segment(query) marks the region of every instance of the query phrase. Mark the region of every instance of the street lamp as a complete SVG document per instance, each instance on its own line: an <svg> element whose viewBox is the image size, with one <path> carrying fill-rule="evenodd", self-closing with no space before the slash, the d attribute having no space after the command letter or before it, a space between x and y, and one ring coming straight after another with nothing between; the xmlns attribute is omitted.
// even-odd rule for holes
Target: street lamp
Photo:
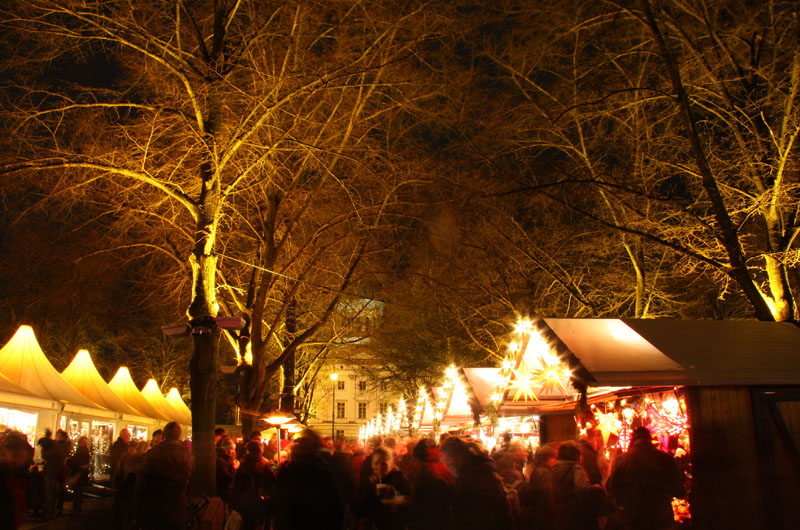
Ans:
<svg viewBox="0 0 800 530"><path fill-rule="evenodd" d="M338 376L339 374L335 372L330 373L330 378L333 382L332 405L332 424L331 437L335 442L335 423L336 407L336 403L335 399Z"/></svg>
<svg viewBox="0 0 800 530"><path fill-rule="evenodd" d="M281 426L286 423L294 419L294 417L287 416L276 412L263 419L270 425L276 426L278 439L277 440L277 465L280 469L281 441Z"/></svg>

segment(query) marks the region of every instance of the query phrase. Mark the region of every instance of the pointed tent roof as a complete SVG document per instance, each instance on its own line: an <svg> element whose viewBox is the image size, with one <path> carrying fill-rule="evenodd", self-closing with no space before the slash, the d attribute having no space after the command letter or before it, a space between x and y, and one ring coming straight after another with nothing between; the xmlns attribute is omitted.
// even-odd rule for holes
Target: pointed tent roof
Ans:
<svg viewBox="0 0 800 530"><path fill-rule="evenodd" d="M182 415L183 419L180 423L187 425L191 425L192 421L192 416L191 411L182 399L176 387L172 387L166 396L166 400L176 411Z"/></svg>
<svg viewBox="0 0 800 530"><path fill-rule="evenodd" d="M141 390L141 395L157 410L164 416L179 423L184 423L185 418L174 409L167 401L163 394L162 394L156 381L150 378Z"/></svg>
<svg viewBox="0 0 800 530"><path fill-rule="evenodd" d="M146 416L157 420L166 421L171 421L168 417L162 414L154 407L149 402L140 392L134 383L130 375L128 368L123 366L119 368L116 374L108 384L112 391L132 407Z"/></svg>
<svg viewBox="0 0 800 530"><path fill-rule="evenodd" d="M29 392L14 383L7 377L0 372L0 391L9 392L26 395L29 395Z"/></svg>
<svg viewBox="0 0 800 530"><path fill-rule="evenodd" d="M63 377L84 395L101 405L110 410L122 413L140 415L142 414L114 393L98 372L87 350L83 349L77 353L72 361L62 373Z"/></svg>
<svg viewBox="0 0 800 530"><path fill-rule="evenodd" d="M16 385L25 389L27 393L36 396L99 409L103 408L82 394L63 378L46 357L36 339L33 329L29 326L23 324L17 331L11 339L0 351L0 372Z"/></svg>

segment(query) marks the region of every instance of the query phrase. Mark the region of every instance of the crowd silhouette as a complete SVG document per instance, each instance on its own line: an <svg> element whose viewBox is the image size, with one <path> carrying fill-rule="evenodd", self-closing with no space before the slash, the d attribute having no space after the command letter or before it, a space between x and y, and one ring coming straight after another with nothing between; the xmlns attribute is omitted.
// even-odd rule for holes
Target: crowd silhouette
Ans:
<svg viewBox="0 0 800 530"><path fill-rule="evenodd" d="M655 447L648 429L635 429L628 452L618 454L605 451L601 434L591 430L578 440L540 446L534 451L506 433L490 452L477 439L443 434L437 442L430 438L401 439L374 437L366 447L359 441L322 437L308 428L283 447L278 447L276 437L264 442L259 432L238 443L221 428L216 431L216 495L225 503L226 530L478 530L665 530L675 527L670 501L684 495L684 478L672 456ZM190 501L187 490L193 468L189 442L182 439L181 427L174 421L155 433L150 443L133 439L125 429L110 449L114 528L125 530L174 529L190 528ZM33 449L22 434L9 430L0 437L0 500L6 528L16 528L21 524L27 507L38 501L30 497L32 472L43 485L43 498L38 500L47 518L61 514L66 486L72 493L72 514L80 515L82 492L89 483L89 440L80 436L74 450L64 431L48 432L39 441L44 469L33 465Z"/></svg>

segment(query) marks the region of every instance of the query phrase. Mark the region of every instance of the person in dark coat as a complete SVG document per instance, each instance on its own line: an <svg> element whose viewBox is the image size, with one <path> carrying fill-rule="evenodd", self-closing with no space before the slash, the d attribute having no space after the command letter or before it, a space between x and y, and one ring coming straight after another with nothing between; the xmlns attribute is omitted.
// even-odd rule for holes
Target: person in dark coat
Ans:
<svg viewBox="0 0 800 530"><path fill-rule="evenodd" d="M524 488L520 488L520 497L521 511L519 529L551 530L554 528L553 511L552 468L557 460L556 449L550 445L543 445L536 450L532 463L533 468L528 481Z"/></svg>
<svg viewBox="0 0 800 530"><path fill-rule="evenodd" d="M449 471L455 476L455 490L453 510L458 530L483 530L490 528L497 530L507 530L513 528L513 520L502 484L502 480L496 472L494 463L487 453L478 445L459 437L451 436L443 444L441 450L442 458Z"/></svg>
<svg viewBox="0 0 800 530"><path fill-rule="evenodd" d="M181 442L181 427L175 422L170 422L163 429L163 441L145 454L143 463L138 473L135 488L135 498L138 520L144 530L185 528L187 523L188 500L186 491L193 467L193 461L190 453Z"/></svg>
<svg viewBox="0 0 800 530"><path fill-rule="evenodd" d="M45 464L44 468L45 488L46 515L49 519L61 513L63 506L64 485L67 473L66 462L69 456L71 448L66 432L62 430L58 430L56 434L56 438L54 442L47 451L43 450L42 454Z"/></svg>
<svg viewBox="0 0 800 530"><path fill-rule="evenodd" d="M320 437L310 429L306 429L292 444L289 463L279 470L272 505L274 530L340 530L343 526L345 511L334 476L318 455L321 445Z"/></svg>
<svg viewBox="0 0 800 530"><path fill-rule="evenodd" d="M135 488L138 474L144 462L144 457L147 447L147 442L130 441L127 447L127 451L118 462L112 486L114 493L114 500L112 512L112 520L116 529L128 529L133 528L133 521L136 517L135 496Z"/></svg>
<svg viewBox="0 0 800 530"><path fill-rule="evenodd" d="M81 514L83 495L83 491L89 484L89 467L90 463L89 440L87 436L81 436L78 441L77 447L75 453L68 459L69 475L69 479L73 493L73 503L72 516L78 516Z"/></svg>
<svg viewBox="0 0 800 530"><path fill-rule="evenodd" d="M603 443L602 433L597 429L592 428L587 431L586 435L581 437L578 442L581 453L581 464L586 472L591 484L603 484L608 475L609 467L607 459L602 455Z"/></svg>
<svg viewBox="0 0 800 530"><path fill-rule="evenodd" d="M246 445L246 455L236 471L231 498L232 506L243 518L243 530L252 530L267 520L267 504L273 485L273 477L270 470L269 463L262 455L263 445L256 441L249 441Z"/></svg>
<svg viewBox="0 0 800 530"><path fill-rule="evenodd" d="M117 439L111 446L109 450L110 479L112 484L114 483L114 474L120 459L127 452L127 448L131 438L130 432L126 429L122 429Z"/></svg>
<svg viewBox="0 0 800 530"><path fill-rule="evenodd" d="M236 471L239 466L239 461L235 459L236 453L236 446L234 441L229 436L224 435L220 440L216 448L216 487L217 495L226 503L230 506L232 499L232 493Z"/></svg>
<svg viewBox="0 0 800 530"><path fill-rule="evenodd" d="M598 530L597 514L589 508L587 501L596 489L598 495L603 494L602 486L591 484L585 471L579 462L581 455L579 445L574 441L566 441L559 446L557 455L558 459L552 470L552 480L554 511L556 526L559 530Z"/></svg>
<svg viewBox="0 0 800 530"><path fill-rule="evenodd" d="M331 446L325 446L323 441L323 446L318 455L330 470L334 477L341 497L345 505L346 513L346 517L351 527L355 524L356 500L357 491L354 471L353 456L346 448L343 438L339 438L335 442L331 442Z"/></svg>
<svg viewBox="0 0 800 530"><path fill-rule="evenodd" d="M618 509L614 518L618 528L629 530L657 530L674 528L673 513L671 503L673 497L683 497L685 493L683 477L673 457L659 450L653 445L650 431L642 426L634 430L629 450L616 458L607 484L608 490Z"/></svg>
<svg viewBox="0 0 800 530"><path fill-rule="evenodd" d="M415 446L412 453L414 460L414 469L411 475L411 501L409 506L408 523L409 530L455 530L455 521L452 508L454 497L454 491L450 484L442 477L439 467L439 454L432 440L423 437Z"/></svg>

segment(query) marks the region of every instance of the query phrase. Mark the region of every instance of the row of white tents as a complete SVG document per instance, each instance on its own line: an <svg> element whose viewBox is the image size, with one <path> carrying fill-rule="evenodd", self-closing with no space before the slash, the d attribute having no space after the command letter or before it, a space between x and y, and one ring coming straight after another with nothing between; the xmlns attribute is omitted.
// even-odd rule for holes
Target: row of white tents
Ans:
<svg viewBox="0 0 800 530"><path fill-rule="evenodd" d="M182 424L187 432L191 427L191 412L182 399L177 389L173 387L166 395L162 394L156 381L150 378L141 390L136 387L127 368L121 366L112 379L107 383L98 372L88 351L81 349L63 372L59 373L45 356L30 326L22 325L0 352L0 424L24 432L32 443L48 429L54 432L58 429L65 429L72 437L88 435L96 451L104 451L121 429L128 428L135 437L146 439L155 430L172 421Z"/></svg>

